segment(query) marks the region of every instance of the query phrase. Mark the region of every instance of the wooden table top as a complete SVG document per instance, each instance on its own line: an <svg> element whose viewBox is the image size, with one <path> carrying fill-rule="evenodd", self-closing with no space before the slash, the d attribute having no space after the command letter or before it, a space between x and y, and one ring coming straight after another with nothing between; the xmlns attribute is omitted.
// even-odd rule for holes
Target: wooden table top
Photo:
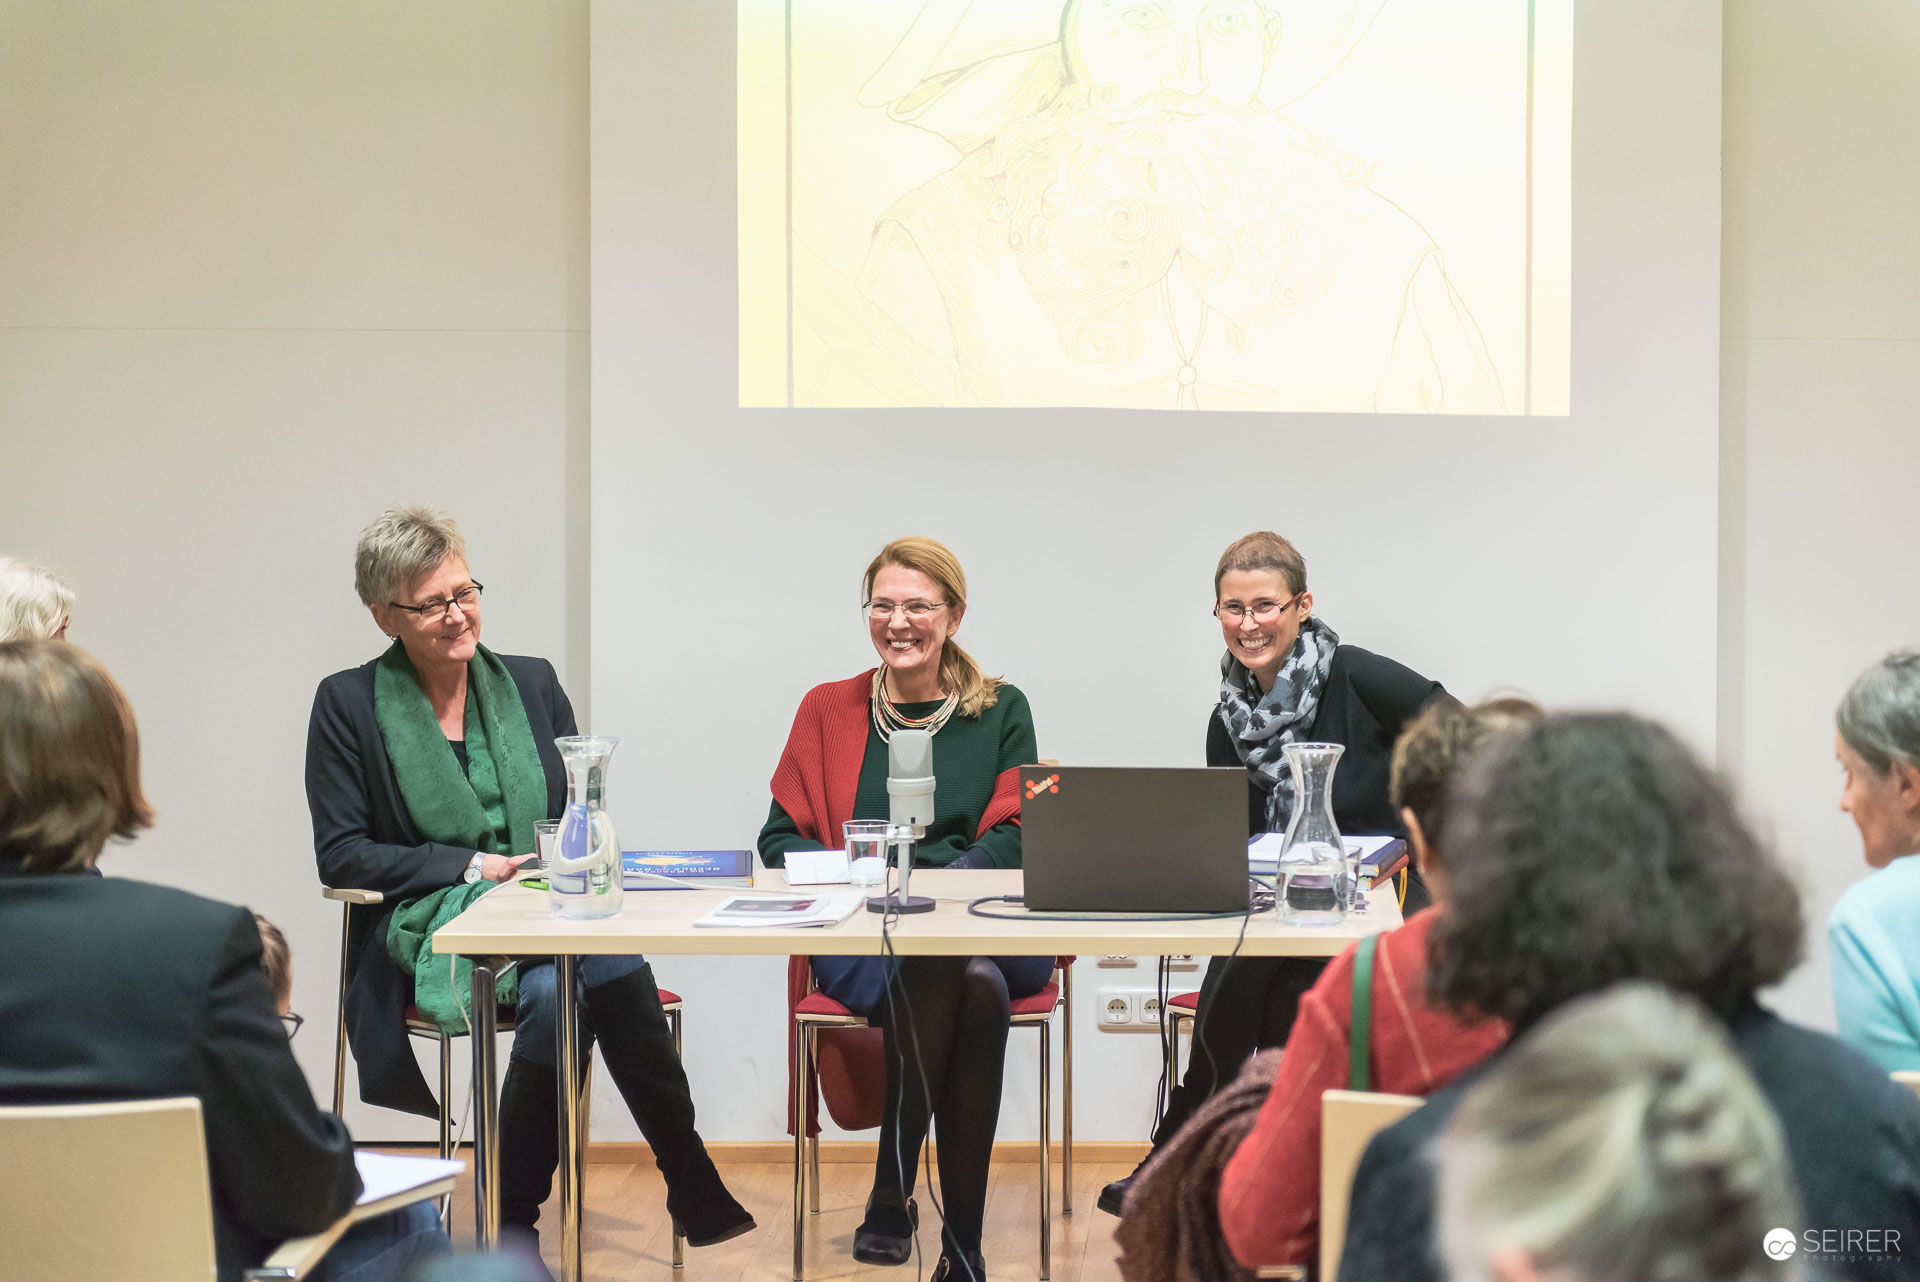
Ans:
<svg viewBox="0 0 1920 1282"><path fill-rule="evenodd" d="M1271 910L1248 919L1063 921L1038 915L1017 922L971 915L967 904L981 897L1022 893L1020 871L922 869L913 873L911 891L937 900L934 912L893 918L886 924L893 951L900 955L1195 954L1267 956L1334 956L1359 937L1392 929L1403 920L1390 884L1363 894L1363 908L1337 927L1303 928L1282 925ZM781 870L763 870L754 889L626 891L620 914L596 920L561 920L550 913L545 892L510 883L487 895L433 934L436 949L443 954L517 956L618 954L709 955L879 955L882 951L882 916L862 909L834 927L697 928L692 922L736 894L792 893ZM798 888L803 893L847 893L853 888L842 885ZM1018 907L995 904L993 911L1018 912Z"/></svg>

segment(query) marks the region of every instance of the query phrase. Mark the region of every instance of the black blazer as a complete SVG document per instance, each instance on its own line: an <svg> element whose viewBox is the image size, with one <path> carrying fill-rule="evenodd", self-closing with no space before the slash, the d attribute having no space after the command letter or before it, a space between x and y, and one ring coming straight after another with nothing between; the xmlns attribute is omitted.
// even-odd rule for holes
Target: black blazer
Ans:
<svg viewBox="0 0 1920 1282"><path fill-rule="evenodd" d="M1862 1055L1831 1036L1791 1024L1755 1005L1729 1027L1735 1050L1779 1118L1804 1209L1802 1223L1783 1226L1792 1229L1865 1229L1898 1231L1903 1248L1889 1255L1860 1253L1834 1258L1811 1257L1826 1277L1874 1282L1913 1278L1920 1237L1920 1102ZM1352 1206L1366 1210L1351 1220L1338 1270L1342 1278L1435 1282L1442 1276L1434 1256L1435 1174L1430 1151L1470 1088L1504 1052L1432 1094L1424 1106L1376 1136L1366 1149L1352 1188Z"/></svg>
<svg viewBox="0 0 1920 1282"><path fill-rule="evenodd" d="M364 1102L435 1118L440 1110L408 1046L403 1017L413 998L411 979L388 955L385 940L396 904L459 883L475 852L425 841L409 814L375 717L373 692L376 661L329 676L319 685L311 715L306 760L306 784L320 881L327 886L381 891L384 904L353 910L347 946L346 1019ZM501 655L517 687L531 725L548 785L548 818L559 818L567 800L564 766L553 739L578 733L574 713L550 662L543 659Z"/></svg>
<svg viewBox="0 0 1920 1282"><path fill-rule="evenodd" d="M206 1133L219 1278L235 1282L286 1238L317 1232L348 1211L360 1191L351 1138L339 1119L318 1109L275 1012L257 930L248 910L140 881L59 873L22 873L0 866L0 1104L43 1104L189 1096L200 1099Z"/></svg>
<svg viewBox="0 0 1920 1282"><path fill-rule="evenodd" d="M1441 685L1394 661L1361 648L1343 644L1336 647L1314 723L1300 736L1302 741L1337 743L1346 747L1333 774L1334 816L1343 833L1405 835L1404 825L1388 799L1392 748L1403 729L1431 700L1446 695ZM1208 766L1242 765L1221 705L1216 705L1208 723L1206 753ZM1266 795L1249 777L1249 835L1265 832L1267 819Z"/></svg>

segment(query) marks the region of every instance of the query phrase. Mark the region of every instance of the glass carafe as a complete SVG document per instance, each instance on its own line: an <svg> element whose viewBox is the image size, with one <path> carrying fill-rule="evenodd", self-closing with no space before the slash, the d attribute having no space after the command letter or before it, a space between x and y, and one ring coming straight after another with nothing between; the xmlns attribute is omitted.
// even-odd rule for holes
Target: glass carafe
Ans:
<svg viewBox="0 0 1920 1282"><path fill-rule="evenodd" d="M1294 806L1277 863L1276 898L1281 921L1304 926L1335 926L1343 922L1353 898L1345 847L1333 815L1331 788L1336 765L1344 750L1343 745L1326 743L1289 743L1284 748L1294 787Z"/></svg>
<svg viewBox="0 0 1920 1282"><path fill-rule="evenodd" d="M567 769L569 796L560 824L556 853L548 870L550 909L556 917L577 919L602 918L620 912L623 890L621 850L603 799L606 768L618 742L617 738L576 736L554 740Z"/></svg>

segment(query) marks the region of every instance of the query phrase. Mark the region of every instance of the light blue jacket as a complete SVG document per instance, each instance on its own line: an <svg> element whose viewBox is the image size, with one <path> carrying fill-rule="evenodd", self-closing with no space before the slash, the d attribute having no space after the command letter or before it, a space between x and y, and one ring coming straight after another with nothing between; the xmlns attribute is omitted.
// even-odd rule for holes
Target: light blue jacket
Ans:
<svg viewBox="0 0 1920 1282"><path fill-rule="evenodd" d="M1828 935L1839 1037L1888 1070L1920 1070L1920 854L1901 857L1849 888L1839 899L1828 921Z"/></svg>

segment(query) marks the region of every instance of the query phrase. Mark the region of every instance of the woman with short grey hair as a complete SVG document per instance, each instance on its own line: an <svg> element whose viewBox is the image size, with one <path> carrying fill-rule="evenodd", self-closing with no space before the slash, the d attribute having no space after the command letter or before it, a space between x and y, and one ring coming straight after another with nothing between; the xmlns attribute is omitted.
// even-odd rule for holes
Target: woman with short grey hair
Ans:
<svg viewBox="0 0 1920 1282"><path fill-rule="evenodd" d="M1863 859L1875 871L1843 893L1829 918L1828 935L1839 1035L1888 1070L1920 1070L1920 649L1905 649L1888 655L1856 678L1837 709L1835 751L1844 775L1840 806L1853 819L1861 835Z"/></svg>
<svg viewBox="0 0 1920 1282"><path fill-rule="evenodd" d="M71 588L49 570L19 559L0 556L0 642L21 640L64 639L75 599Z"/></svg>
<svg viewBox="0 0 1920 1282"><path fill-rule="evenodd" d="M535 823L560 817L567 801L566 772L554 740L578 734L572 707L547 659L497 654L480 643L482 584L470 573L466 543L452 519L428 507L388 510L361 534L354 558L355 591L391 644L377 659L326 678L317 691L309 728L306 780L320 878L327 885L380 891L384 902L356 912L348 943L347 1024L366 1101L430 1116L439 1112L407 1044L403 1014L416 1000L416 977L392 959L414 952L433 915L456 911L491 883L508 882L532 855ZM639 955L586 958L579 968L583 1022L666 1178L668 1210L693 1246L709 1245L751 1230L754 1218L728 1193L694 1126L694 1103L650 967ZM502 1232L528 1246L557 1164L556 991L549 958L519 963L515 1044L500 1095ZM437 957L417 986L420 1007L449 976Z"/></svg>
<svg viewBox="0 0 1920 1282"><path fill-rule="evenodd" d="M1631 984L1567 1004L1541 1023L1470 1090L1439 1145L1439 1240L1453 1282L1791 1282L1804 1276L1793 1257L1800 1218L1779 1122L1720 1028L1700 1007L1653 985Z"/></svg>

